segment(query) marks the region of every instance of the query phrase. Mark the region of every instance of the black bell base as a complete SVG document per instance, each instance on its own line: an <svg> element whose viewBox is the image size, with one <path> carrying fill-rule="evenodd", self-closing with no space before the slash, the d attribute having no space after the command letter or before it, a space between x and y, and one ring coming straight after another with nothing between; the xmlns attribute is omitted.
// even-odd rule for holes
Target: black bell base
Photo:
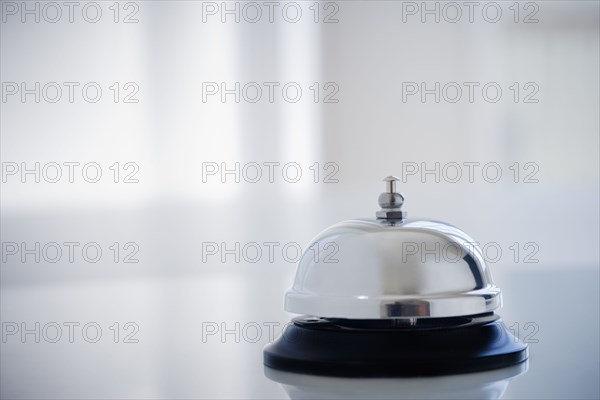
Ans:
<svg viewBox="0 0 600 400"><path fill-rule="evenodd" d="M499 319L479 324L464 324L419 328L373 325L365 321L353 321L349 324L338 321L308 317L300 317L292 320L280 338L264 348L264 365L274 369L305 374L332 376L361 377L396 377L445 375L475 372L507 367L523 362L528 358L527 346L514 337Z"/></svg>

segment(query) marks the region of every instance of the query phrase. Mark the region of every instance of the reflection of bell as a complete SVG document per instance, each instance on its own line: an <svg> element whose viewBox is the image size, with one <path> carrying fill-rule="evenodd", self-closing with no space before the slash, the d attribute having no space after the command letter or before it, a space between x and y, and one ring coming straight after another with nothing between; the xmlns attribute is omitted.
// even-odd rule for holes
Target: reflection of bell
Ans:
<svg viewBox="0 0 600 400"><path fill-rule="evenodd" d="M380 211L375 214L377 218L345 221L326 229L313 240L301 257L293 287L286 293L285 310L305 316L295 318L280 338L264 349L264 364L270 368L301 373L344 376L408 376L459 373L506 367L527 360L527 346L518 341L503 325L494 311L501 306L501 296L483 259L480 249L470 237L457 228L441 222L406 219L406 213L400 209L405 198L395 191L396 177L387 177L387 192L379 196Z"/></svg>
<svg viewBox="0 0 600 400"><path fill-rule="evenodd" d="M503 396L511 380L525 373L528 367L527 361L509 367L473 373L428 377L406 378L408 377L363 379L309 375L280 371L265 367L265 375L271 380L281 384L291 399L432 399L498 399Z"/></svg>

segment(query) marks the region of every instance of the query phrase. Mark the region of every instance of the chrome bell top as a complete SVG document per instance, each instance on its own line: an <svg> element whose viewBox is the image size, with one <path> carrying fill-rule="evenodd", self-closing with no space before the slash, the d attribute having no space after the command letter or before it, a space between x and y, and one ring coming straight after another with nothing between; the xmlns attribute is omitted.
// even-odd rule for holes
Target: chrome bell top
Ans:
<svg viewBox="0 0 600 400"><path fill-rule="evenodd" d="M387 190L379 196L380 211L376 212L376 218L349 220L338 223L321 232L308 246L300 259L293 287L286 292L285 309L289 312L327 318L370 319L409 318L436 318L475 315L491 312L501 307L501 292L493 283L490 272L483 259L481 250L469 236L459 229L446 223L427 220L407 219L406 212L401 210L404 200L402 194L396 192L396 177L385 177Z"/></svg>

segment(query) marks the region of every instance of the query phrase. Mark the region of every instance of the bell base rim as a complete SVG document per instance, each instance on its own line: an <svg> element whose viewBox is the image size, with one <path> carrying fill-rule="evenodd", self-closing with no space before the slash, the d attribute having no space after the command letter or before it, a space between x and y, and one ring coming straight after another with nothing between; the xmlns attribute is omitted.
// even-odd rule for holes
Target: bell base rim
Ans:
<svg viewBox="0 0 600 400"><path fill-rule="evenodd" d="M332 323L325 320L318 323L308 324L301 318L293 321L276 341L266 346L264 350L264 365L273 369L311 375L350 377L405 377L450 375L483 371L508 367L524 362L529 358L527 345L517 340L499 320L477 325L446 327L428 330L418 329L371 329L367 327L360 329L332 329Z"/></svg>

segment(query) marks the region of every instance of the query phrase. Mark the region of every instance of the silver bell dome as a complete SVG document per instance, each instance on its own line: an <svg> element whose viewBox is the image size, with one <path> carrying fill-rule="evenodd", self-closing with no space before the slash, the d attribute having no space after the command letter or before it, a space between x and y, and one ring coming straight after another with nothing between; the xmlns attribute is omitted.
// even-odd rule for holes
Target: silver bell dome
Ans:
<svg viewBox="0 0 600 400"><path fill-rule="evenodd" d="M285 297L285 310L294 313L329 318L366 319L412 318L436 318L477 315L491 312L501 307L501 292L493 283L490 272L475 241L460 229L442 222L406 218L406 213L400 209L405 199L395 188L397 177L386 177L387 190L379 196L380 211L376 212L376 218L350 220L338 223L326 229L311 241L300 259L293 287L288 290Z"/></svg>

